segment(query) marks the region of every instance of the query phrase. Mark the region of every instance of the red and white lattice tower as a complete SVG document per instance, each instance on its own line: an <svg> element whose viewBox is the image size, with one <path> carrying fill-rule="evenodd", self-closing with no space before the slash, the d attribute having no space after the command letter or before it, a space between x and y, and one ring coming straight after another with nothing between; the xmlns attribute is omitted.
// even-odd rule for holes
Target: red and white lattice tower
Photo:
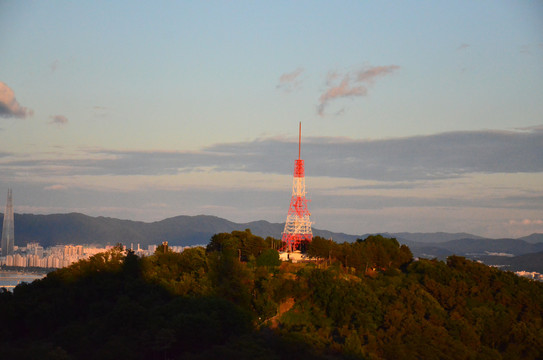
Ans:
<svg viewBox="0 0 543 360"><path fill-rule="evenodd" d="M313 237L311 228L310 213L308 210L305 187L304 160L300 159L301 149L301 121L299 127L299 147L298 158L295 162L292 195L282 238L284 245L283 250L289 252L296 250L301 250L302 245L307 242L311 242Z"/></svg>

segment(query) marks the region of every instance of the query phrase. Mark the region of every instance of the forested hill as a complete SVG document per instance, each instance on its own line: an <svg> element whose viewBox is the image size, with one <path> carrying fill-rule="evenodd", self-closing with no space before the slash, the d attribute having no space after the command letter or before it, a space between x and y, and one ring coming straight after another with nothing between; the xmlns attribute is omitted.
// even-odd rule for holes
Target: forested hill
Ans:
<svg viewBox="0 0 543 360"><path fill-rule="evenodd" d="M206 248L196 246L178 254L160 245L154 255L141 258L118 247L48 274L46 278L16 287L12 293L0 290L0 348L5 359L122 359L133 360L173 359L277 359L366 360L427 359L534 360L543 358L543 283L531 281L454 255L445 262L434 260L414 260L408 247L392 239L377 236L342 244L318 237L307 245L307 253L318 258L315 262L294 264L280 261L278 252L270 248L272 238L264 239L244 230L214 235Z"/></svg>

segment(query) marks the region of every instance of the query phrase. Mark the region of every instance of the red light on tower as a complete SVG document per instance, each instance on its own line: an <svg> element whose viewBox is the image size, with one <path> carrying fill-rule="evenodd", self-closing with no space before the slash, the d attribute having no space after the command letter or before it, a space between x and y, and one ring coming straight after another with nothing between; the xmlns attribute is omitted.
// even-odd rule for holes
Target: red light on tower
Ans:
<svg viewBox="0 0 543 360"><path fill-rule="evenodd" d="M296 250L300 250L303 243L312 241L312 234L310 217L310 213L308 209L305 188L304 160L301 159L301 121L299 127L299 147L298 158L295 162L292 195L282 238L284 245L283 250L290 252Z"/></svg>

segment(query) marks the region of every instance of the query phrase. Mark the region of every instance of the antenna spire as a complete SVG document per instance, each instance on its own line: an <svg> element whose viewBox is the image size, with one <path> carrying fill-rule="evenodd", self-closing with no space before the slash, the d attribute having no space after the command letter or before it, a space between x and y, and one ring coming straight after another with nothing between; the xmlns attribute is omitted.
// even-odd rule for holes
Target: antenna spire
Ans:
<svg viewBox="0 0 543 360"><path fill-rule="evenodd" d="M299 123L299 154L298 159L301 159L301 120Z"/></svg>

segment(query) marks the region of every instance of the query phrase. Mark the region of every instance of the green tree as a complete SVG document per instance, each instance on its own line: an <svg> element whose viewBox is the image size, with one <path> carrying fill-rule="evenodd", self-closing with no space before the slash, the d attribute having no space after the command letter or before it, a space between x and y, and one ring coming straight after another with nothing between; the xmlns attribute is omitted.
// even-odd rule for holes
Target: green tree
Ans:
<svg viewBox="0 0 543 360"><path fill-rule="evenodd" d="M239 261L236 253L230 250L214 253L209 256L209 277L213 286L214 292L219 296L235 303L245 308L250 308L250 289L249 285L251 281L250 273L245 265Z"/></svg>
<svg viewBox="0 0 543 360"><path fill-rule="evenodd" d="M206 249L208 253L217 251L222 252L226 251L237 252L238 258L242 261L248 262L251 256L257 257L265 250L269 248L269 246L264 239L251 233L250 229L246 229L245 231L234 231L231 233L222 233L214 235L211 239Z"/></svg>
<svg viewBox="0 0 543 360"><path fill-rule="evenodd" d="M280 265L281 263L280 257L278 251L274 249L268 249L266 250L265 250L257 257L256 262L257 266L265 266L270 268L275 267Z"/></svg>
<svg viewBox="0 0 543 360"><path fill-rule="evenodd" d="M330 239L326 239L319 236L315 236L312 240L307 247L307 254L311 257L316 257L324 259L330 259L337 256L337 245L334 241Z"/></svg>

